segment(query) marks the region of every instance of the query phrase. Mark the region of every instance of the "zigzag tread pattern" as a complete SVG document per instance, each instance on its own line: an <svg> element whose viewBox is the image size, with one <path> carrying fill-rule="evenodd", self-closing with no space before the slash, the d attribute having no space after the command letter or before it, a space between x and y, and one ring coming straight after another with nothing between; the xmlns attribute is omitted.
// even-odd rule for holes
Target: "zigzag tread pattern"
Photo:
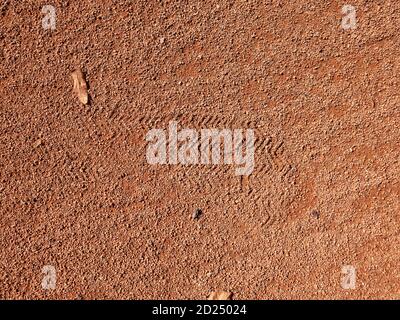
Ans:
<svg viewBox="0 0 400 320"><path fill-rule="evenodd" d="M247 114L238 114L234 115L228 114L207 114L197 113L188 115L181 113L168 113L165 115L155 114L147 115L143 115L137 118L136 127L145 132L154 128L160 128L167 129L169 121L177 121L180 128L192 128L197 130L204 129L232 129L236 128L238 129L255 128L255 167L252 174L262 175L269 174L271 170L276 171L284 179L293 166L285 160L284 151L284 141L280 138L271 137L262 132L257 126L259 120L254 117ZM217 165L202 165L201 169L206 174L214 177L233 169L233 165L227 165L222 163ZM187 166L182 166L188 174L199 169L199 165L189 165ZM139 151L143 153L147 144L144 143L139 146ZM230 166L230 169L225 168Z"/></svg>

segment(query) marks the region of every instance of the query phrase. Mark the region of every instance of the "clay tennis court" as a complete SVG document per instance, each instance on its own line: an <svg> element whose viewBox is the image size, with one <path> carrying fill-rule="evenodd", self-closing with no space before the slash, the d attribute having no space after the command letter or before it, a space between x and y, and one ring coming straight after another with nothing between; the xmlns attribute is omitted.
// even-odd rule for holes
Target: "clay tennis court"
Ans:
<svg viewBox="0 0 400 320"><path fill-rule="evenodd" d="M233 299L400 299L400 137L400 66L399 49L400 5L399 1L322 0L130 1L53 1L2 0L0 6L0 299L206 299L217 289L230 293ZM181 129L254 129L254 169L250 175L235 175L235 165L148 164L146 133L155 128L167 129L171 121L176 121ZM357 26L353 29L342 29L342 6L349 4L356 8ZM88 104L80 102L71 75L80 69L87 87ZM56 29L43 28L43 6L48 5L55 6ZM343 287L343 266L351 266L356 273L355 288ZM44 266L53 266L56 276L55 288L44 287Z"/></svg>

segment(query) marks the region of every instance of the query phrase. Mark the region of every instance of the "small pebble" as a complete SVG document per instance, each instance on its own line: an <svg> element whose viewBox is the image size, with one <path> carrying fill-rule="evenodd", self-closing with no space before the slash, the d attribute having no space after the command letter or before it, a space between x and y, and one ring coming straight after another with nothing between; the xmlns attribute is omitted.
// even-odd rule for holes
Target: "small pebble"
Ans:
<svg viewBox="0 0 400 320"><path fill-rule="evenodd" d="M320 216L320 212L317 210L315 209L311 211L311 216L318 219Z"/></svg>
<svg viewBox="0 0 400 320"><path fill-rule="evenodd" d="M201 209L196 209L192 215L193 220L194 219L198 219L202 213Z"/></svg>

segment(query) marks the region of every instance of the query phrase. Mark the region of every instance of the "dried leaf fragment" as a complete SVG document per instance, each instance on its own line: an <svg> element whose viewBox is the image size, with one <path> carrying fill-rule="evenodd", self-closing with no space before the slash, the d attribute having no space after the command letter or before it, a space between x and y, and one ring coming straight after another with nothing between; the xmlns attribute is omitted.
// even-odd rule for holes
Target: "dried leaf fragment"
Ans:
<svg viewBox="0 0 400 320"><path fill-rule="evenodd" d="M208 299L209 300L231 300L232 294L231 292L221 291L222 290L218 290L213 292L212 292Z"/></svg>
<svg viewBox="0 0 400 320"><path fill-rule="evenodd" d="M42 145L42 141L43 140L40 139L36 140L33 144L33 148L37 148Z"/></svg>
<svg viewBox="0 0 400 320"><path fill-rule="evenodd" d="M71 76L73 80L73 87L74 91L78 96L79 99L81 103L86 104L84 105L88 104L88 91L87 84L84 78L84 76L81 70L77 68L71 75Z"/></svg>

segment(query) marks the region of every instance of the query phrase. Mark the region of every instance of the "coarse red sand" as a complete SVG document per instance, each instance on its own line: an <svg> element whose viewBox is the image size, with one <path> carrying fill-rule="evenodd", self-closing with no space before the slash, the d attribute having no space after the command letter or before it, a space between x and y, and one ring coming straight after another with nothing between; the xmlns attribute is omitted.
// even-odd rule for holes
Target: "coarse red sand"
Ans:
<svg viewBox="0 0 400 320"><path fill-rule="evenodd" d="M215 289L233 292L233 299L400 299L400 168L399 163L400 143L400 62L399 53L400 1L263 0L189 1L123 0L117 1L1 0L0 11L0 299L206 299ZM230 165L149 165L146 160L146 133L153 128L166 128L172 119L184 128L253 128L256 136L255 171L248 177L238 177ZM70 73L81 67L89 85L90 105L81 104L74 92ZM342 5L351 4L357 8L357 29L341 29ZM55 31L42 28L43 5L54 5L58 17ZM343 265L353 265L357 272L356 288L345 290L341 285ZM55 290L42 288L43 266L54 265L57 277ZM194 220L192 216L198 207L202 213Z"/></svg>

